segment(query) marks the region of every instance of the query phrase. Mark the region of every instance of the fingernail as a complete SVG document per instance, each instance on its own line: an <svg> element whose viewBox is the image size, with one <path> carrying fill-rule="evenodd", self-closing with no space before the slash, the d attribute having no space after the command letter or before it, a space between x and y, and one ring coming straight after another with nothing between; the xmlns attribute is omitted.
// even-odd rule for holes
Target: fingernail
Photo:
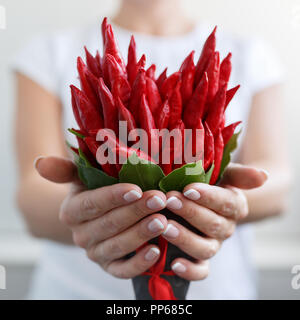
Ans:
<svg viewBox="0 0 300 320"><path fill-rule="evenodd" d="M38 162L46 157L43 156L40 156L35 159L33 164L35 169L37 169Z"/></svg>
<svg viewBox="0 0 300 320"><path fill-rule="evenodd" d="M181 209L183 205L181 200L174 196L173 196L169 198L166 203L167 204L167 208L175 210L177 210Z"/></svg>
<svg viewBox="0 0 300 320"><path fill-rule="evenodd" d="M165 202L159 197L157 196L155 196L151 198L147 201L147 207L152 210L154 210L161 209L165 207Z"/></svg>
<svg viewBox="0 0 300 320"><path fill-rule="evenodd" d="M178 237L179 233L179 231L176 227L171 224L168 224L168 225L164 233L162 234L165 236L169 238L170 238L174 239Z"/></svg>
<svg viewBox="0 0 300 320"><path fill-rule="evenodd" d="M149 261L153 260L159 256L160 252L161 251L157 248L152 248L146 253L145 258L145 260Z"/></svg>
<svg viewBox="0 0 300 320"><path fill-rule="evenodd" d="M192 200L199 200L200 198L200 194L197 190L193 189L191 189L187 190L185 193L184 191L184 196L189 199Z"/></svg>
<svg viewBox="0 0 300 320"><path fill-rule="evenodd" d="M181 273L185 272L187 268L181 263L177 262L172 266L172 270L176 272Z"/></svg>
<svg viewBox="0 0 300 320"><path fill-rule="evenodd" d="M260 172L261 172L265 175L265 179L268 179L269 177L269 172L267 170L263 169L261 169Z"/></svg>
<svg viewBox="0 0 300 320"><path fill-rule="evenodd" d="M139 192L135 190L130 190L132 191L127 192L123 197L125 201L130 202L136 201L137 200L141 198L142 196Z"/></svg>
<svg viewBox="0 0 300 320"><path fill-rule="evenodd" d="M164 229L164 225L163 224L160 220L156 218L157 219L152 220L148 225L148 229L152 232L155 233Z"/></svg>

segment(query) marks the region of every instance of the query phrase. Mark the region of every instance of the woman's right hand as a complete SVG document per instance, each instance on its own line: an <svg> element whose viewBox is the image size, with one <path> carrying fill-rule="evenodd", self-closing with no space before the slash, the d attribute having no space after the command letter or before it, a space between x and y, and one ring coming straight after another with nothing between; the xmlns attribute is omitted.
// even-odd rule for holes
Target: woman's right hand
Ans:
<svg viewBox="0 0 300 320"><path fill-rule="evenodd" d="M131 278L141 274L152 266L158 260L160 253L159 248L154 245L147 245L135 255L129 259L123 259L126 255L133 252L146 242L158 236L164 232L167 226L167 220L164 215L156 213L166 207L166 197L162 192L153 190L143 193L138 186L131 184L118 184L90 191L86 191L78 179L76 166L69 160L53 157L37 158L35 166L40 175L48 180L58 183L71 183L70 192L62 204L60 212L60 220L71 229L74 243L85 249L89 258L100 265L107 272L118 278Z"/></svg>

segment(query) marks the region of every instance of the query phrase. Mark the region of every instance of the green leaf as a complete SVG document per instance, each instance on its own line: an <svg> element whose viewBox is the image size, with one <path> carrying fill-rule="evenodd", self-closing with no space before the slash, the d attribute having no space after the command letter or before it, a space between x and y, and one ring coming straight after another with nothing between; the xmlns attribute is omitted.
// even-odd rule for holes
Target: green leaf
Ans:
<svg viewBox="0 0 300 320"><path fill-rule="evenodd" d="M215 164L212 164L210 169L209 170L205 175L205 183L208 184L210 183L211 177L215 166L213 165Z"/></svg>
<svg viewBox="0 0 300 320"><path fill-rule="evenodd" d="M202 166L202 161L200 161L193 163L188 164L180 168L173 171L167 176L160 181L159 185L160 189L164 192L175 191L182 191L186 185L193 183L199 182L201 183L205 183L205 174L204 170Z"/></svg>
<svg viewBox="0 0 300 320"><path fill-rule="evenodd" d="M75 153L72 149L72 145L66 141L68 147L70 148L72 153L74 157L74 161L77 167L78 173L79 178L89 190L100 188L106 186L112 185L118 183L117 179L108 175L101 170L93 167L92 166L80 148L78 149L79 155Z"/></svg>
<svg viewBox="0 0 300 320"><path fill-rule="evenodd" d="M238 138L241 132L240 130L238 133L234 134L226 145L224 149L223 157L221 165L220 173L219 178L221 178L226 168L230 162L231 160L231 156L232 152L236 149L238 144L237 143Z"/></svg>
<svg viewBox="0 0 300 320"><path fill-rule="evenodd" d="M101 170L90 166L90 167L86 166L86 165L83 161L83 159L78 157L78 161L75 161L76 165L77 165L78 173L80 179L85 185L89 190L100 188L105 186L109 186L118 183L118 179L115 178L108 175Z"/></svg>
<svg viewBox="0 0 300 320"><path fill-rule="evenodd" d="M138 185L143 191L151 190L155 190L159 188L159 183L161 179L165 177L165 176L161 168L157 165L149 161L145 160L139 158L135 152L133 155L128 158L126 163L122 167L119 173L120 183L130 183Z"/></svg>

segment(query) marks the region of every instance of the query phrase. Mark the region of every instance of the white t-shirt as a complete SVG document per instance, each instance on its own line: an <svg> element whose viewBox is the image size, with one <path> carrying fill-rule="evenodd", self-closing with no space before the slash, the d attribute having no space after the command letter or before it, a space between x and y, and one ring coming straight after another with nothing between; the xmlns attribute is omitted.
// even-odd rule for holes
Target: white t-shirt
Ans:
<svg viewBox="0 0 300 320"><path fill-rule="evenodd" d="M96 264L90 261L82 249L63 245L48 241L43 242L43 253L36 268L30 292L29 299L133 299L134 295L130 280L122 280L114 278L106 273ZM69 85L74 84L79 86L76 68L76 56L84 56L84 45L94 54L98 48L102 50L100 22L87 28L66 31L59 34L37 37L14 58L13 69L24 74L61 99L64 109L64 130L69 141L73 142L74 137L67 134L66 128L77 127L72 112ZM217 35L217 46L222 58L229 52L233 52L233 71L230 83L230 88L241 83L241 88L228 109L227 119L228 123L242 120L245 127L253 95L266 88L281 81L282 77L282 70L272 50L261 41L250 39L240 39L224 32L219 28ZM251 230L248 225L238 227L234 235L224 243L220 251L211 261L211 269L209 277L203 281L192 282L187 299L256 299L256 287L255 279L249 256L249 246L251 242ZM197 59L204 42L213 29L213 25L205 24L199 24L193 31L184 36L170 38L153 36L141 34L135 34L137 45L138 54L146 53L147 59L147 65L157 64L157 75L167 66L169 74L178 70L183 59L195 48ZM127 51L131 33L119 27L114 26L115 31L123 57L127 57Z"/></svg>

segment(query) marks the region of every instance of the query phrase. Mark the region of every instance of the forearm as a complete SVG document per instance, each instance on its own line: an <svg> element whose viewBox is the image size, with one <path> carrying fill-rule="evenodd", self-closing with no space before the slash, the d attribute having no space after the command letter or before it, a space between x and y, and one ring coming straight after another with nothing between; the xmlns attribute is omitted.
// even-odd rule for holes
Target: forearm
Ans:
<svg viewBox="0 0 300 320"><path fill-rule="evenodd" d="M268 218L277 216L281 214L286 210L288 194L290 186L290 173L288 167L278 166L271 166L265 163L257 163L253 164L250 164L258 168L266 168L269 174L268 180L265 185L257 189L244 191L248 200L249 210L249 214L246 219L242 221L242 223L259 221Z"/></svg>
<svg viewBox="0 0 300 320"><path fill-rule="evenodd" d="M55 184L47 181L35 175L31 176L26 178L21 181L17 194L17 199L18 205L23 214L29 230L32 235L39 238L43 238L67 244L73 244L71 231L59 221L59 210L61 204L68 192L68 186Z"/></svg>

